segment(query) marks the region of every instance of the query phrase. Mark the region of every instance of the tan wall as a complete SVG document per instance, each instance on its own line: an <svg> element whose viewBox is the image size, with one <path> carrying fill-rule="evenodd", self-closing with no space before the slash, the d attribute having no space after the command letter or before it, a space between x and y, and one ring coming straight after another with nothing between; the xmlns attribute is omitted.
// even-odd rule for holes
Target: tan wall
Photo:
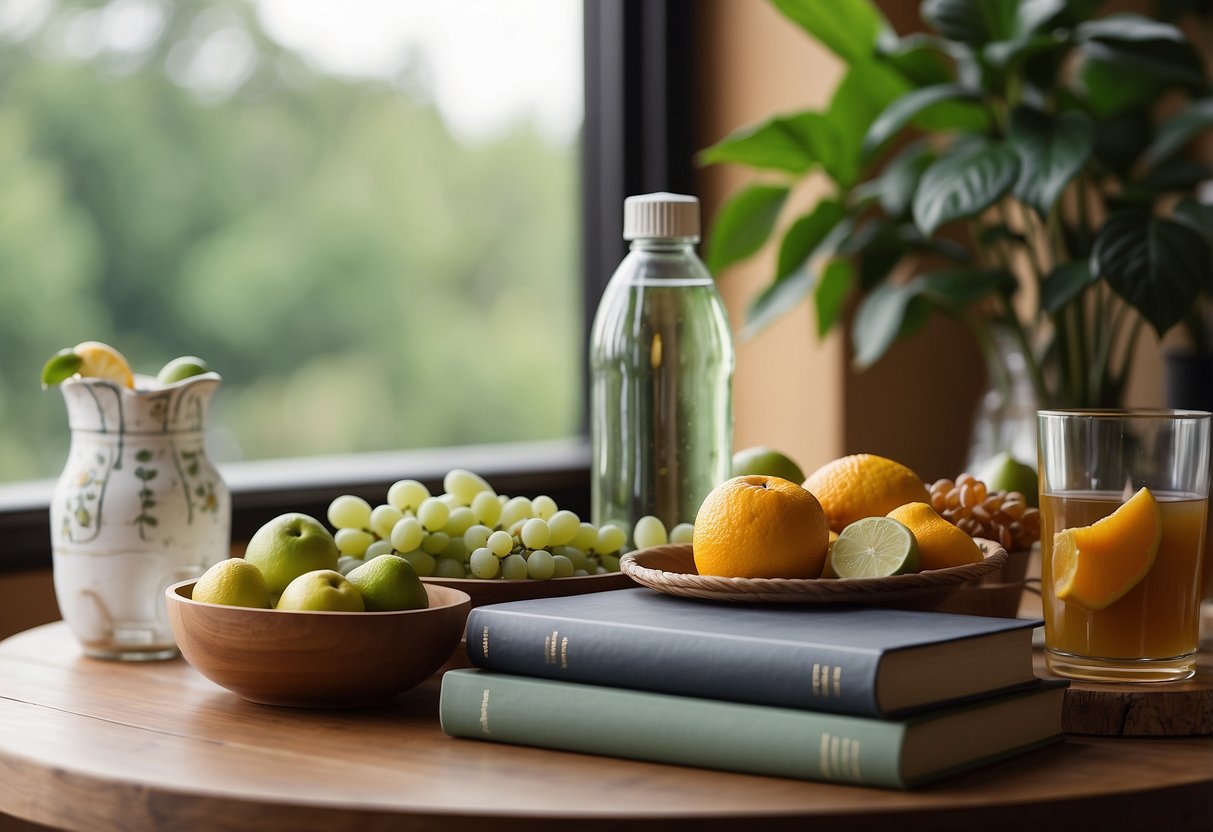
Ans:
<svg viewBox="0 0 1213 832"><path fill-rule="evenodd" d="M849 370L848 332L837 331L819 343L809 300L750 342L739 341L735 388L736 448L763 443L785 450L807 470L844 453L873 452L903 460L927 480L959 474L965 462L971 419L984 378L983 364L967 330L952 321L937 318L924 332L896 345L880 363L861 374ZM763 0L700 0L695 4L698 28L697 147L705 147L738 128L779 113L826 105L841 74L840 62ZM767 251L718 275L735 332L740 330L748 304L769 279L775 252ZM1160 356L1152 334L1143 334L1127 402L1132 405L1161 405L1163 395ZM737 166L714 166L700 170L699 190L708 227L723 198L761 175ZM897 31L908 32L919 26L917 4L883 0L882 5ZM799 205L809 207L822 193L822 183L809 182L794 196Z"/></svg>

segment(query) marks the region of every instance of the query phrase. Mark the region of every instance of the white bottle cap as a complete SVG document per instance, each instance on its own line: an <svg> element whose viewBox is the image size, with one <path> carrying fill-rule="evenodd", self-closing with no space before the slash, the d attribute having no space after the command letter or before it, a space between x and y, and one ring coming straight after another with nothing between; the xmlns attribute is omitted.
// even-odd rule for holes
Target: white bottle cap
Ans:
<svg viewBox="0 0 1213 832"><path fill-rule="evenodd" d="M699 238L699 200L692 196L660 192L650 194L631 196L625 199L624 212L623 237L626 241L641 238Z"/></svg>

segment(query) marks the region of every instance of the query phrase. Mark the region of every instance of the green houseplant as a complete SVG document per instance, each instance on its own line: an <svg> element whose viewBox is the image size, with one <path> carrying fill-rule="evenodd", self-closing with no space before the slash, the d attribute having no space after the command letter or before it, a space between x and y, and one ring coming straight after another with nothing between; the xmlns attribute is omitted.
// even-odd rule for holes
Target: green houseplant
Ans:
<svg viewBox="0 0 1213 832"><path fill-rule="evenodd" d="M1133 13L1099 17L1093 0L923 0L920 9L927 32L898 36L870 0L772 0L774 7L845 62L845 74L827 108L779 115L730 135L701 153L701 164L735 163L758 171L756 180L728 198L716 215L706 252L715 273L773 243L779 247L775 274L749 307L744 334L752 334L811 295L820 336L837 327L852 296L856 301L852 340L856 368L871 366L897 339L914 334L935 312L955 316L968 324L994 373L1007 378L998 341L1008 339L1022 351L1037 403L1048 406L1113 406L1121 403L1135 345L1147 326L1159 336L1185 323L1199 344L1208 339L1200 325L1197 300L1213 286L1213 209L1196 196L1213 171L1190 152L1213 124L1213 93L1201 54L1178 27ZM788 194L810 175L828 178L833 192L801 216L790 216Z"/></svg>

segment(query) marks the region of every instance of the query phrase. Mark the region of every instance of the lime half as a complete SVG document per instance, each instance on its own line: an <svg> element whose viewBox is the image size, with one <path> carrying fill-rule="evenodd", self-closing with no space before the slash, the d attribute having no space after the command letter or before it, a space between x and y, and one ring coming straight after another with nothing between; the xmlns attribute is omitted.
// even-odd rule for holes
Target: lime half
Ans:
<svg viewBox="0 0 1213 832"><path fill-rule="evenodd" d="M829 569L835 578L877 578L913 572L918 568L918 544L911 530L899 521L886 517L867 517L854 522L845 527L831 548Z"/></svg>

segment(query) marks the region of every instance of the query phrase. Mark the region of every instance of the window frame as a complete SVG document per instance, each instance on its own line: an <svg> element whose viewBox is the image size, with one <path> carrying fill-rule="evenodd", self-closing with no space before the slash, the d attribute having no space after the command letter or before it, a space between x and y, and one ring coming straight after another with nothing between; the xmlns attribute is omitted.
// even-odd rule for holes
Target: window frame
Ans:
<svg viewBox="0 0 1213 832"><path fill-rule="evenodd" d="M582 237L583 332L588 334L602 290L627 249L622 237L622 204L626 195L663 190L694 194L691 68L693 53L692 0L583 0L585 111L582 141L580 226ZM232 539L238 545L268 518L283 511L300 511L323 517L332 498L345 492L380 502L392 482L408 476L440 491L444 472L460 466L482 473L501 493L529 495L549 494L561 505L586 516L589 506L589 384L583 376L580 435L564 440L279 459L221 464L219 468L232 493ZM0 573L51 567L49 507L55 480L42 480L0 486L0 537L4 542ZM588 337L580 345L581 366L586 367Z"/></svg>

